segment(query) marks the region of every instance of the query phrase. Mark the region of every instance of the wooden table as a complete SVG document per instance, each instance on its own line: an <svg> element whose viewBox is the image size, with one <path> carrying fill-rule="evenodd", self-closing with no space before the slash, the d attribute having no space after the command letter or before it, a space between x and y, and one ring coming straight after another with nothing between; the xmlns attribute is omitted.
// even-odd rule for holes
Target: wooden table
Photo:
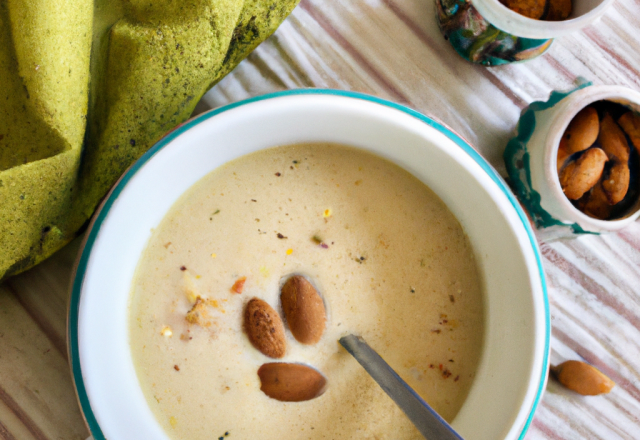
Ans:
<svg viewBox="0 0 640 440"><path fill-rule="evenodd" d="M462 61L442 37L436 25L434 0L304 0L279 30L201 101L196 112L267 92L302 87L325 87L361 91L399 102L440 119L467 138L500 172L504 173L501 153L515 126L521 110L532 101L545 99L552 89L569 89L579 75L597 84L620 84L640 91L640 0L618 0L600 21L581 32L557 40L545 55L522 65L484 68ZM526 439L640 439L640 221L620 233L541 245L550 296L552 326L551 363L581 358L597 366L618 384L609 395L594 397L580 397L551 380ZM77 404L69 370L66 347L66 313L71 270L79 244L77 240L46 262L0 285L0 439L85 439L88 435Z"/></svg>

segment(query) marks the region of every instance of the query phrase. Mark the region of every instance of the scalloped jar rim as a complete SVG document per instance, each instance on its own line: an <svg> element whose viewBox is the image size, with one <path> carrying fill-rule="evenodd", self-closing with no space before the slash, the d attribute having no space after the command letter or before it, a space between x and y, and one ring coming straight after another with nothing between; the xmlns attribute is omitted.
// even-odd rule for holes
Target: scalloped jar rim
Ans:
<svg viewBox="0 0 640 440"><path fill-rule="evenodd" d="M615 0L579 0L584 7L579 9L577 17L562 21L548 21L531 19L511 10L498 0L471 0L472 4L487 21L497 28L507 33L520 37L534 39L550 39L566 35L584 28L602 16Z"/></svg>

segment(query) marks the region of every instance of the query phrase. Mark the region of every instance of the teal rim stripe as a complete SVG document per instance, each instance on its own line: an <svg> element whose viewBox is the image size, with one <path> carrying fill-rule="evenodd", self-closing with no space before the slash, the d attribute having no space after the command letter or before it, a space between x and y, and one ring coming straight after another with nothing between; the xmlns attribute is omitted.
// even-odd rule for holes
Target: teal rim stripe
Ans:
<svg viewBox="0 0 640 440"><path fill-rule="evenodd" d="M90 254L101 226L113 204L129 181L143 165L170 142L194 126L223 112L251 103L281 97L300 95L325 95L347 97L371 102L395 109L410 115L432 127L444 134L470 156L489 176L506 195L519 217L526 231L536 258L542 287L545 312L545 347L542 372L537 393L529 415L518 439L523 439L528 430L543 394L548 360L550 341L550 314L546 282L539 249L528 219L513 194L504 181L484 158L469 144L445 125L405 106L372 96L356 92L327 89L296 89L267 94L230 104L200 115L178 127L159 141L129 168L113 189L96 216L93 225L87 233L86 241L79 260L72 288L68 322L68 334L69 352L73 376L80 405L89 429L95 440L106 440L92 411L82 377L78 345L78 322L81 291Z"/></svg>

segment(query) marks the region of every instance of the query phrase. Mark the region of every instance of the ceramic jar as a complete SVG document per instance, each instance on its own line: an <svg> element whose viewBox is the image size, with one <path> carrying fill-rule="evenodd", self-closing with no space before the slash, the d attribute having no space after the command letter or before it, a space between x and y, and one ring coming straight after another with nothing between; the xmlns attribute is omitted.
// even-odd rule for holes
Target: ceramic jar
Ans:
<svg viewBox="0 0 640 440"><path fill-rule="evenodd" d="M620 86L591 86L587 84L569 92L553 92L547 102L534 102L522 113L517 130L517 136L508 143L504 153L504 158L511 186L538 229L541 238L546 240L606 232L619 230L637 219L640 215L640 197L630 203L629 207L610 220L600 220L589 216L577 209L563 193L558 174L557 159L559 143L567 127L576 114L588 105L600 101L609 101L623 105L633 111L640 112L640 92ZM631 187L640 185L639 176L631 174ZM631 160L638 160L638 154L632 151Z"/></svg>
<svg viewBox="0 0 640 440"><path fill-rule="evenodd" d="M459 55L471 62L488 66L493 66L528 60L534 58L543 53L549 48L554 38L577 31L599 19L614 0L573 0L573 10L570 19L562 21L547 21L528 18L509 9L498 0L436 0L436 13L438 24L443 35L452 45Z"/></svg>

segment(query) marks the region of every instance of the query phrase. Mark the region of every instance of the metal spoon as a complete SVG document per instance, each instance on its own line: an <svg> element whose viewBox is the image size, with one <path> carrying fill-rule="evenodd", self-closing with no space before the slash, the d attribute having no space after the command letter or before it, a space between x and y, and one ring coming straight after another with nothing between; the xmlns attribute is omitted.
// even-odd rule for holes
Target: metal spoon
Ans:
<svg viewBox="0 0 640 440"><path fill-rule="evenodd" d="M430 440L464 440L449 424L418 395L360 336L348 335L340 338L339 342L364 368L380 386L404 412L424 437Z"/></svg>

